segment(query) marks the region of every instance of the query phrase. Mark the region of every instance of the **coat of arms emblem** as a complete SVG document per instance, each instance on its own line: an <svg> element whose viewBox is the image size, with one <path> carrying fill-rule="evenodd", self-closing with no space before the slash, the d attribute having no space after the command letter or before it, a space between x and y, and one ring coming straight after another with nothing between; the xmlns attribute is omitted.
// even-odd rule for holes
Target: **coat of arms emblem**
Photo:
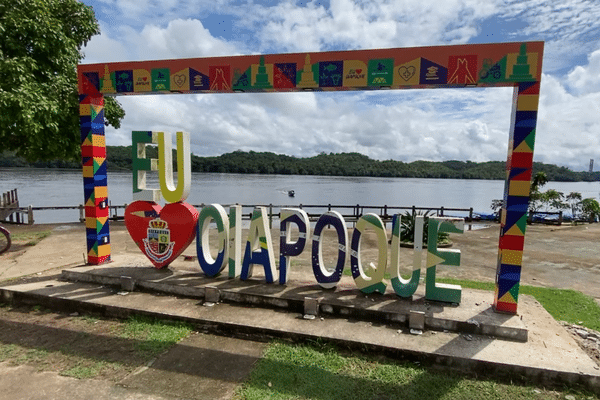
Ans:
<svg viewBox="0 0 600 400"><path fill-rule="evenodd" d="M159 218L157 218L150 221L147 231L147 237L143 239L144 246L147 256L156 262L160 263L168 259L173 254L173 248L175 243L170 241L170 231L167 222Z"/></svg>

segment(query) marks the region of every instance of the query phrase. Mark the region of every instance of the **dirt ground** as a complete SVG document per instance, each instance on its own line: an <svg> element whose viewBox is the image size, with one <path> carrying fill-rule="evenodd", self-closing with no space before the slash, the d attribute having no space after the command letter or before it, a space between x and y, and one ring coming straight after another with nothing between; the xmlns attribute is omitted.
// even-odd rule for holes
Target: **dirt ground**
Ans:
<svg viewBox="0 0 600 400"><path fill-rule="evenodd" d="M0 312L0 362L7 362L12 365L35 365L39 371L53 371L68 375L76 374L78 370L85 371L95 377L117 382L151 359L135 349L137 342L123 337L123 323L115 320L102 320L92 317L82 317L75 314L58 313L36 307L13 307L2 306Z"/></svg>
<svg viewBox="0 0 600 400"><path fill-rule="evenodd" d="M160 350L154 350L166 333L164 328L150 328L151 332L144 332L144 327L132 329L130 322L47 310L38 306L30 307L22 306L16 307L0 306L0 399L20 400L31 399L138 399L161 400L188 399L230 399L239 385L244 381L265 350L265 343L213 335L189 329L183 339L172 345L160 345Z"/></svg>

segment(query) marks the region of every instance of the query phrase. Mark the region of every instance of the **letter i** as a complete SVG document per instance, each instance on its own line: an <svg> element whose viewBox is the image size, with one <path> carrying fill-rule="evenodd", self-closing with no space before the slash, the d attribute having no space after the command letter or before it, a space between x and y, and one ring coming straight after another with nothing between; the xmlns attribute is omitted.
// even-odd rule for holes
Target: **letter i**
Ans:
<svg viewBox="0 0 600 400"><path fill-rule="evenodd" d="M229 278L237 278L241 276L242 262L241 248L242 230L242 205L237 204L230 207L229 214L229 250L228 254L229 256L228 267L229 265L228 274Z"/></svg>

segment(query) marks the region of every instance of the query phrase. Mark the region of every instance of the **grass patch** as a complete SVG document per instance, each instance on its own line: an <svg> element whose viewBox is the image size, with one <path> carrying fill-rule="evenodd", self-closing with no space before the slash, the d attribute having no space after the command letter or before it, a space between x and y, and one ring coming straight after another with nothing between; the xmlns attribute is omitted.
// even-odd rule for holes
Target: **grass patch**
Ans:
<svg viewBox="0 0 600 400"><path fill-rule="evenodd" d="M25 245L28 246L33 246L39 243L43 239L51 235L52 231L50 230L44 230L46 231L31 232L27 232L16 234L11 234L11 240L14 242L26 242Z"/></svg>
<svg viewBox="0 0 600 400"><path fill-rule="evenodd" d="M521 285L518 293L534 296L552 316L555 320L581 325L600 332L600 308L593 298L575 290L538 287L525 285ZM444 278L440 278L437 282L456 284L466 288L495 291L495 284L492 282L481 282Z"/></svg>
<svg viewBox="0 0 600 400"><path fill-rule="evenodd" d="M180 322L160 321L145 317L136 316L129 319L123 328L123 337L135 339L140 342L136 345L136 350L142 353L146 356L154 356L159 354L189 335L192 330L191 325Z"/></svg>
<svg viewBox="0 0 600 400"><path fill-rule="evenodd" d="M570 391L560 392L530 386L516 385L489 380L479 380L465 377L457 373L449 372L432 371L411 363L401 362L381 357L343 353L333 346L316 344L310 345L292 345L275 342L270 345L247 381L236 392L234 399L317 399L321 400L334 399L348 399L352 400L369 399L473 399L477 398L492 399L563 399L565 394L572 393L585 398L598 399L590 394Z"/></svg>
<svg viewBox="0 0 600 400"><path fill-rule="evenodd" d="M47 359L50 353L45 349L39 348L30 349L26 350L24 354L22 354L17 358L16 362L17 364L30 363L39 363Z"/></svg>
<svg viewBox="0 0 600 400"><path fill-rule="evenodd" d="M18 351L19 349L16 345L12 344L1 344L0 347L0 362L6 361L7 360L13 358Z"/></svg>
<svg viewBox="0 0 600 400"><path fill-rule="evenodd" d="M99 318L95 317L96 316L88 315L87 314L82 316L81 315L81 319L87 323L90 324L95 324L99 322L100 321Z"/></svg>
<svg viewBox="0 0 600 400"><path fill-rule="evenodd" d="M107 362L97 362L91 365L77 365L73 367L66 370L60 372L60 375L65 376L72 377L78 379L87 379L94 378L101 374L103 370L110 367Z"/></svg>

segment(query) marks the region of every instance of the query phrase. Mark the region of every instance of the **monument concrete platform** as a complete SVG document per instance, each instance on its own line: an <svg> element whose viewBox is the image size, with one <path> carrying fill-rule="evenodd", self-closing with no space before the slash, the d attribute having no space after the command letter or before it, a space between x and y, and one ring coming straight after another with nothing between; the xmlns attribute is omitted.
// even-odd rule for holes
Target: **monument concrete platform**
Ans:
<svg viewBox="0 0 600 400"><path fill-rule="evenodd" d="M491 300L490 292L464 290L460 305L429 301L425 300L424 283L410 299L403 299L391 292L391 286L384 295L377 293L366 295L358 290L351 277L345 277L335 289L322 289L309 275L301 277L307 280L290 279L285 285L274 283L268 284L259 278L243 281L226 277L208 278L202 272L183 269L177 266L159 270L145 266L109 266L104 267L90 266L62 270L62 278L68 281L93 283L107 285L129 291L138 290L147 292L181 296L213 302L233 303L288 311L309 316L330 316L382 323L408 324L411 328L485 335L510 340L527 342L528 330L521 317L495 313L487 300Z"/></svg>

